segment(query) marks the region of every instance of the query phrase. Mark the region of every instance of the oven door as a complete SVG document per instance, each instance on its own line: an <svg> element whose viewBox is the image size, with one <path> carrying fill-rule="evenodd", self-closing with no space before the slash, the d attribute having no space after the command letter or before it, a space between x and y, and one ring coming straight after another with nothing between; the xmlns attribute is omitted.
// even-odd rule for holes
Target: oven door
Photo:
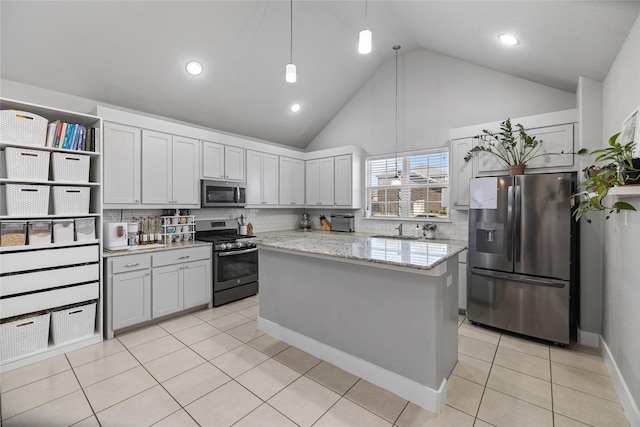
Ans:
<svg viewBox="0 0 640 427"><path fill-rule="evenodd" d="M216 252L214 256L214 292L232 288L238 286L258 281L258 248L250 248L248 249L241 249L222 252Z"/></svg>

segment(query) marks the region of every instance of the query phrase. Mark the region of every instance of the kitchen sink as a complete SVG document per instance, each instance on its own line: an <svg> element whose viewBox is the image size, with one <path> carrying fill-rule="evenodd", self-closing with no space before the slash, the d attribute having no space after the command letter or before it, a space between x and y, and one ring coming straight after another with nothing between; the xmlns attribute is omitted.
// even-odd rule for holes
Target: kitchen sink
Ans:
<svg viewBox="0 0 640 427"><path fill-rule="evenodd" d="M409 236L391 235L375 235L370 237L375 238L395 239L399 240L419 240L424 238L422 237Z"/></svg>

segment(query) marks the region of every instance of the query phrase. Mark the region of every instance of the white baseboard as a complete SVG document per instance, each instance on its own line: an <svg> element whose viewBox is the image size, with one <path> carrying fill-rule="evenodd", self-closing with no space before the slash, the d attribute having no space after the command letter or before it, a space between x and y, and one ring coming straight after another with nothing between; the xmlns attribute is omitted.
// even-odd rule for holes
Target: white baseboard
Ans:
<svg viewBox="0 0 640 427"><path fill-rule="evenodd" d="M600 335L596 333L584 331L579 328L577 329L578 335L578 343L582 344L587 346L600 348Z"/></svg>
<svg viewBox="0 0 640 427"><path fill-rule="evenodd" d="M623 407L626 416L632 427L640 427L640 411L630 392L613 356L603 338L599 335L601 347L601 352L619 398Z"/></svg>
<svg viewBox="0 0 640 427"><path fill-rule="evenodd" d="M428 410L439 413L446 400L447 382L445 377L437 391L417 382L345 352L313 339L258 316L258 328L268 334L276 338L307 352L344 370L396 394Z"/></svg>

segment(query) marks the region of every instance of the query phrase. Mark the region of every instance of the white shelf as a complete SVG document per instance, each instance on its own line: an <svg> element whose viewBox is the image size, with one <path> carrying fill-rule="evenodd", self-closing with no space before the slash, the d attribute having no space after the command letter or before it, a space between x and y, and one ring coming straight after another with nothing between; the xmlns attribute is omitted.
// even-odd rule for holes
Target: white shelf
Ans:
<svg viewBox="0 0 640 427"><path fill-rule="evenodd" d="M55 186L90 186L97 187L102 184L95 182L67 181L49 181L21 179L0 178L0 184L41 184Z"/></svg>
<svg viewBox="0 0 640 427"><path fill-rule="evenodd" d="M86 155L94 157L100 155L100 153L95 151L75 150L64 149L44 146L39 145L21 144L8 141L0 140L0 148L8 147L12 147L25 149L45 151L54 152L58 152L74 154L79 154Z"/></svg>
<svg viewBox="0 0 640 427"><path fill-rule="evenodd" d="M35 220L50 219L69 219L89 217L99 217L102 215L99 213L76 213L74 214L58 214L36 215L15 215L11 216L7 215L0 215L0 220L12 221L13 220L27 220L31 219Z"/></svg>
<svg viewBox="0 0 640 427"><path fill-rule="evenodd" d="M609 190L608 195L615 196L619 198L625 198L640 197L640 185L625 185L623 186L617 186Z"/></svg>

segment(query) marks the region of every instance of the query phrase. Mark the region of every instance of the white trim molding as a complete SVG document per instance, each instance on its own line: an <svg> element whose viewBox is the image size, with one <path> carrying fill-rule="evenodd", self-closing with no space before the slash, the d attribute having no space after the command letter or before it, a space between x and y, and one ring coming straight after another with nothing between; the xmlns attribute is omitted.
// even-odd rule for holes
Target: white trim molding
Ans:
<svg viewBox="0 0 640 427"><path fill-rule="evenodd" d="M636 427L640 426L640 411L627 386L623 376L618 367L609 348L603 338L600 335L600 344L601 352L619 398L623 408L624 412L632 427Z"/></svg>

